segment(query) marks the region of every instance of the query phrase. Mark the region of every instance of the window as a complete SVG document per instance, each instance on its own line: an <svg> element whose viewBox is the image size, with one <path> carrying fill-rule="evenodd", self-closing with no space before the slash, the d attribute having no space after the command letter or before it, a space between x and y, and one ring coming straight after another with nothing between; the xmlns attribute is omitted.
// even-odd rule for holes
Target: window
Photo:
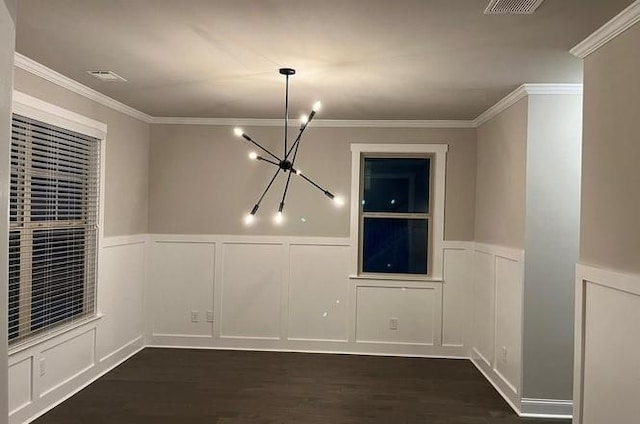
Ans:
<svg viewBox="0 0 640 424"><path fill-rule="evenodd" d="M8 338L12 346L58 329L65 324L73 323L95 315L99 191L100 159L100 139L15 113L12 120L9 233L9 279Z"/></svg>
<svg viewBox="0 0 640 424"><path fill-rule="evenodd" d="M352 148L353 156L352 195L352 244L358 248L354 252L355 274L363 276L374 276L388 278L405 278L442 279L441 271L444 203L444 169L447 145L371 145L353 144Z"/></svg>

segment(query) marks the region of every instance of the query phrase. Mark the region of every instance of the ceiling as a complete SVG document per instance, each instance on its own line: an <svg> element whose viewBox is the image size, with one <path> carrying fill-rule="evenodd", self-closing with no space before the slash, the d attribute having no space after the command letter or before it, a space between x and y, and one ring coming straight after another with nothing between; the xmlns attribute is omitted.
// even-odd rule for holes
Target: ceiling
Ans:
<svg viewBox="0 0 640 424"><path fill-rule="evenodd" d="M323 101L322 119L384 120L403 119L430 120L473 119L522 83L581 83L583 63L568 52L571 48L625 8L633 0L546 0L533 15L483 15L489 0L232 0L19 0L16 51L125 104L153 116L225 118L277 118L283 116L284 78L277 73L279 67L293 67L298 71L291 81L291 116L308 109L316 99ZM84 71L109 69L129 80L123 83L101 82Z"/></svg>

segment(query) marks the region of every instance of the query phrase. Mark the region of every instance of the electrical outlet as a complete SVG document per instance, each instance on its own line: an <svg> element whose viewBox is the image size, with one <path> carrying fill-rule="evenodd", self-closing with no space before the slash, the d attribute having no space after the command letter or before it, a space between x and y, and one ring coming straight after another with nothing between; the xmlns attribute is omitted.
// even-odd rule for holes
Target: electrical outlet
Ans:
<svg viewBox="0 0 640 424"><path fill-rule="evenodd" d="M507 362L507 350L506 346L502 346L502 362Z"/></svg>
<svg viewBox="0 0 640 424"><path fill-rule="evenodd" d="M210 323L214 321L213 311L212 310L208 310L206 316L207 322L211 322Z"/></svg>
<svg viewBox="0 0 640 424"><path fill-rule="evenodd" d="M193 323L197 323L200 321L199 312L197 311L191 311L191 322Z"/></svg>
<svg viewBox="0 0 640 424"><path fill-rule="evenodd" d="M392 318L389 318L389 329L394 331L398 330L398 318L394 317L390 317Z"/></svg>
<svg viewBox="0 0 640 424"><path fill-rule="evenodd" d="M46 363L45 358L40 358L39 363L39 372L40 376L44 376L46 373Z"/></svg>

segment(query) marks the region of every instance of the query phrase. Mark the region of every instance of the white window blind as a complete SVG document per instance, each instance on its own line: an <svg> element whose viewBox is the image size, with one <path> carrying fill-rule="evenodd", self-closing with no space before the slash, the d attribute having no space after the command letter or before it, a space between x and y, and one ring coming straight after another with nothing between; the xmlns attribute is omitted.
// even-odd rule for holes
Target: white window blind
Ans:
<svg viewBox="0 0 640 424"><path fill-rule="evenodd" d="M63 326L82 320L95 314L99 193L100 140L26 117L14 114L12 119L9 256L9 344L13 346L56 330Z"/></svg>

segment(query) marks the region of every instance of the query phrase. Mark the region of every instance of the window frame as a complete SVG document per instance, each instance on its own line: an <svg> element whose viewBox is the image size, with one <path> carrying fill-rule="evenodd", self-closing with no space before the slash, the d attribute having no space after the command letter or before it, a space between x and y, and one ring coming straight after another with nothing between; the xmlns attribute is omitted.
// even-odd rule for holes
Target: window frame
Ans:
<svg viewBox="0 0 640 424"><path fill-rule="evenodd" d="M351 247L350 278L396 280L443 281L443 258L445 189L447 144L361 144L355 143L351 145L352 159L351 196L350 243ZM428 233L427 248L427 274L368 273L362 272L363 224L366 213L361 212L361 201L364 188L362 182L364 161L365 157L403 157L430 158L430 174L429 211L425 215L428 223L427 228ZM421 214L406 214L416 216Z"/></svg>
<svg viewBox="0 0 640 424"><path fill-rule="evenodd" d="M94 310L92 314L79 320L64 322L60 325L42 333L36 333L9 346L9 355L54 337L86 323L94 320L101 316L98 307L99 279L99 271L102 260L101 247L103 245L104 227L105 163L107 128L106 124L78 114L18 91L14 90L12 102L12 114L19 115L68 130L83 134L99 140L100 159L98 166L98 194L99 200L97 221L95 274L96 278L94 292ZM24 290L21 285L20 291ZM24 315L21 310L20 315Z"/></svg>

